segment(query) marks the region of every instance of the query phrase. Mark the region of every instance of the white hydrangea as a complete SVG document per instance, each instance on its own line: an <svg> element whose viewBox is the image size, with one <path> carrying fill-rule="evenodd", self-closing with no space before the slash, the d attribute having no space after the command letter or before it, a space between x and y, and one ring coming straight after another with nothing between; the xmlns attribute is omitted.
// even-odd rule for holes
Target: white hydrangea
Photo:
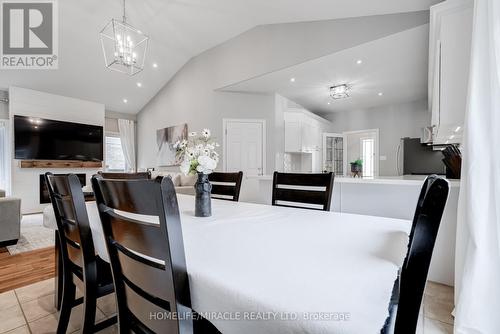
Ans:
<svg viewBox="0 0 500 334"><path fill-rule="evenodd" d="M206 155L202 155L197 158L198 164L197 171L205 174L209 174L216 168L217 164L215 160L210 157Z"/></svg>

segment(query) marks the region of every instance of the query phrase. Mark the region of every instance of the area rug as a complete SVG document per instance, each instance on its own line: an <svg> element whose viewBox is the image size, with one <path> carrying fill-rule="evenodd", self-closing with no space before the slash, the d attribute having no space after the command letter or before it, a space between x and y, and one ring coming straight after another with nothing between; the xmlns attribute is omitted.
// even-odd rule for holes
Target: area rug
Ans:
<svg viewBox="0 0 500 334"><path fill-rule="evenodd" d="M54 246L55 242L54 235L54 231L43 226L43 214L33 214L31 215L24 215L21 222L21 236L16 245L7 246L9 253L13 255L38 249Z"/></svg>

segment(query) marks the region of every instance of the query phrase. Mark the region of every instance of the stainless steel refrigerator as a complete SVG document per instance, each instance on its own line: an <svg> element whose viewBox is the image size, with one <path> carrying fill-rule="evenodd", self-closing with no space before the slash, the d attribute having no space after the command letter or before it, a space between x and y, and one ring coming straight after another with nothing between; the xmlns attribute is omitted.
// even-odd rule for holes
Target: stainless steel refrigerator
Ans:
<svg viewBox="0 0 500 334"><path fill-rule="evenodd" d="M443 156L440 150L434 150L432 146L420 143L420 138L410 138L402 138L397 149L397 171L398 175L419 175L440 174L444 175L446 171L444 163L442 162Z"/></svg>

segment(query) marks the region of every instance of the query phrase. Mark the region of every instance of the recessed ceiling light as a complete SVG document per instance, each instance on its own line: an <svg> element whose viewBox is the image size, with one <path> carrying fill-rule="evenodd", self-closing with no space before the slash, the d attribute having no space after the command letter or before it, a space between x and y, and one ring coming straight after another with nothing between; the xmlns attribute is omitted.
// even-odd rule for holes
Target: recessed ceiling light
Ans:
<svg viewBox="0 0 500 334"><path fill-rule="evenodd" d="M457 126L454 132L456 132L460 131L461 127L462 126Z"/></svg>
<svg viewBox="0 0 500 334"><path fill-rule="evenodd" d="M326 103L329 105L332 103L330 102Z"/></svg>
<svg viewBox="0 0 500 334"><path fill-rule="evenodd" d="M158 64L156 63L154 63L152 64L153 68L157 68L158 66Z"/></svg>
<svg viewBox="0 0 500 334"><path fill-rule="evenodd" d="M127 103L129 101L127 99L123 99L123 103Z"/></svg>
<svg viewBox="0 0 500 334"><path fill-rule="evenodd" d="M360 59L355 62L359 65L360 63L361 65L363 61Z"/></svg>
<svg viewBox="0 0 500 334"><path fill-rule="evenodd" d="M295 78L291 78L290 81L291 82L295 82L296 79Z"/></svg>
<svg viewBox="0 0 500 334"><path fill-rule="evenodd" d="M379 92L378 95L378 96L382 96L383 94L383 92Z"/></svg>
<svg viewBox="0 0 500 334"><path fill-rule="evenodd" d="M448 138L451 140L455 138L455 137L456 136L452 135Z"/></svg>
<svg viewBox="0 0 500 334"><path fill-rule="evenodd" d="M142 87L142 83L141 82L137 82L136 86L137 84L137 87Z"/></svg>

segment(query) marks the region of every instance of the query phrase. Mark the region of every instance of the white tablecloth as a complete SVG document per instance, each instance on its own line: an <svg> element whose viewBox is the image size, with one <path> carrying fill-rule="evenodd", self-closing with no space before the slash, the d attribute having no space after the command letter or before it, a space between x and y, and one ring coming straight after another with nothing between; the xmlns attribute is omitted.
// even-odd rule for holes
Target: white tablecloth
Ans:
<svg viewBox="0 0 500 334"><path fill-rule="evenodd" d="M405 254L409 231L411 226L409 221L377 217L267 206L247 203L213 200L212 218L194 218L194 196L178 195L183 230L187 267L189 275L193 309L209 317L211 322L224 333L252 334L259 333L379 333L388 314L387 310L394 281ZM89 201L87 205L96 251L102 258L107 259L102 231L95 203ZM50 207L44 211L44 225L51 228L56 226L53 214Z"/></svg>

